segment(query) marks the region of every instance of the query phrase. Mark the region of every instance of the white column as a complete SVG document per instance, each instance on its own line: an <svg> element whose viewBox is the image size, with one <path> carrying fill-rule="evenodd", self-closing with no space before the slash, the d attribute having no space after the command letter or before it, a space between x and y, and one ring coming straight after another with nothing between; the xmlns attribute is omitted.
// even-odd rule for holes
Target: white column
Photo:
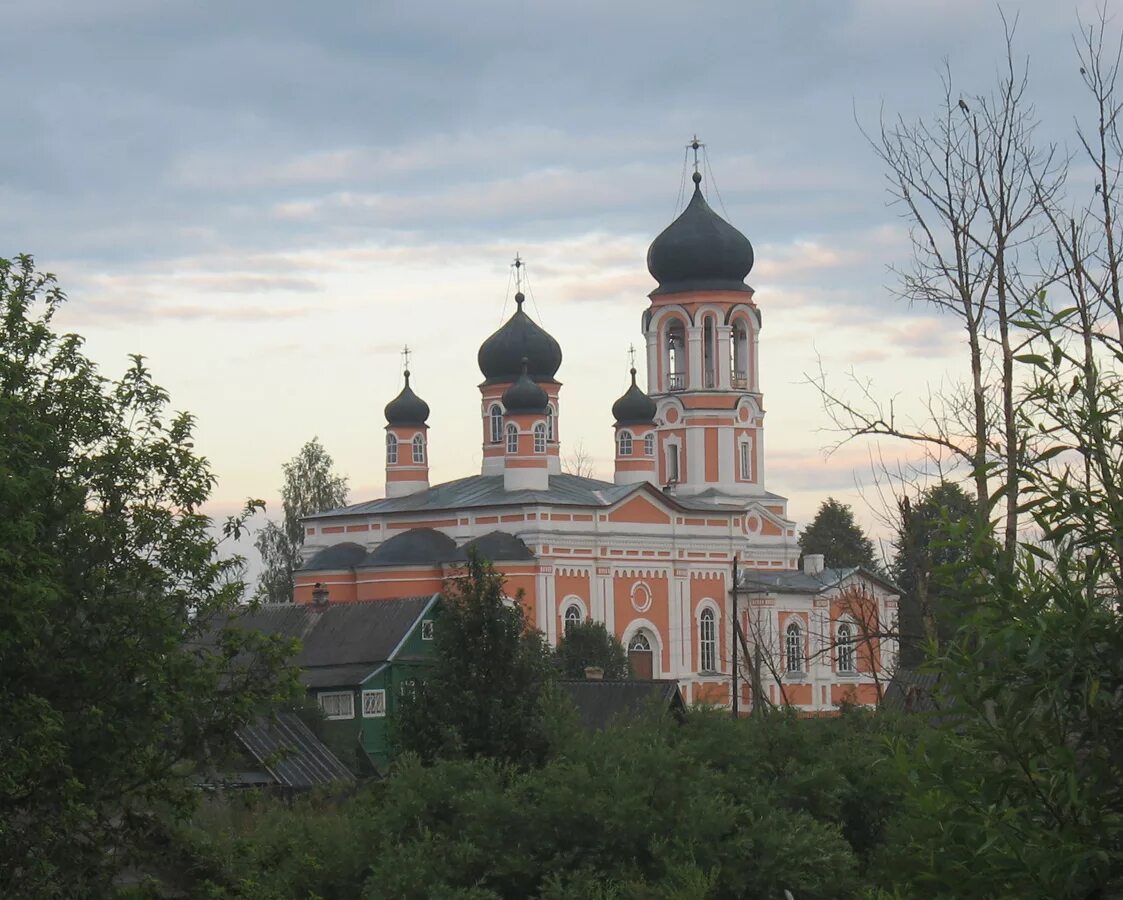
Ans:
<svg viewBox="0 0 1123 900"><path fill-rule="evenodd" d="M669 645L670 670L667 674L671 677L679 677L689 669L684 663L684 633L682 627L684 613L688 612L684 596L688 591L689 583L684 579L674 575L672 570L669 576L668 593L669 608L668 613L668 620L670 633L667 637Z"/></svg>
<svg viewBox="0 0 1123 900"><path fill-rule="evenodd" d="M684 474L686 483L693 485L699 485L705 482L705 451L704 428L700 427L687 427L685 431L686 443L687 470Z"/></svg>
<svg viewBox="0 0 1123 900"><path fill-rule="evenodd" d="M656 331L650 330L646 334L647 384L647 391L649 395L662 392L662 387L657 382L659 364L658 360L659 350L658 335Z"/></svg>
<svg viewBox="0 0 1123 900"><path fill-rule="evenodd" d="M703 388L702 369L702 328L693 326L686 329L686 335L688 362L688 373L687 390L699 390Z"/></svg>
<svg viewBox="0 0 1123 900"><path fill-rule="evenodd" d="M730 373L731 369L730 348L730 337L732 329L730 326L717 326L715 330L715 338L717 342L716 355L718 370L717 375L717 387L721 389L731 389Z"/></svg>

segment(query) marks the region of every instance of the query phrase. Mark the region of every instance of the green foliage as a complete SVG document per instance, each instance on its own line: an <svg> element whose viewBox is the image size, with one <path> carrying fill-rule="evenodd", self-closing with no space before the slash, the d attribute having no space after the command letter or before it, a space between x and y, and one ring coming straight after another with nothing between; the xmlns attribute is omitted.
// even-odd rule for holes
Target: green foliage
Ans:
<svg viewBox="0 0 1123 900"><path fill-rule="evenodd" d="M799 536L799 544L802 554L823 554L828 567L847 568L857 566L862 566L872 571L881 571L875 557L873 544L854 520L853 512L849 505L841 503L832 498L827 498L821 505L814 519Z"/></svg>
<svg viewBox="0 0 1123 900"><path fill-rule="evenodd" d="M553 670L550 654L541 634L528 627L520 597L513 603L504 599L503 579L490 563L473 555L462 575L450 581L436 612L434 630L434 665L428 677L413 683L402 695L389 723L396 748L414 752L428 761L438 757L489 757L525 764L541 762L549 746L546 716Z"/></svg>
<svg viewBox="0 0 1123 900"><path fill-rule="evenodd" d="M259 703L287 695L294 684L277 673L291 646L213 625L233 613L242 595L241 559L220 558L211 520L200 512L215 480L204 459L194 454L190 414L168 414L168 396L153 380L139 356L118 381L106 380L83 354L79 336L55 334L50 324L63 298L52 277L38 272L27 256L0 262L0 513L0 775L0 894L7 896L89 896L104 893L109 880L148 836L156 808L184 812L194 796L188 779L194 764L220 758L231 742L233 730ZM244 515L226 521L225 533L240 534Z"/></svg>
<svg viewBox="0 0 1123 900"><path fill-rule="evenodd" d="M559 641L554 654L555 661L563 677L584 679L586 667L598 667L604 670L604 679L625 679L630 672L627 654L621 642L609 632L603 623L589 620L567 626L565 633Z"/></svg>
<svg viewBox="0 0 1123 900"><path fill-rule="evenodd" d="M315 437L304 445L295 457L283 466L284 480L282 495L284 518L280 524L270 520L259 532L254 544L261 555L263 567L257 591L258 598L269 603L287 603L292 601L294 584L293 573L299 562L299 552L304 542L303 516L338 508L346 504L348 490L346 478L335 474L333 460Z"/></svg>

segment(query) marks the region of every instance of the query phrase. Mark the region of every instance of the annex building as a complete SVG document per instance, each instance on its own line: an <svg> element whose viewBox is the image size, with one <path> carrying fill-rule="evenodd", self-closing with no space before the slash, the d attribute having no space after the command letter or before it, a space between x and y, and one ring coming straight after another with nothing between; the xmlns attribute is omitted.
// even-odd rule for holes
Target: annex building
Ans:
<svg viewBox="0 0 1123 900"><path fill-rule="evenodd" d="M688 702L729 703L734 632L732 619L733 561L740 565L738 653L757 667L759 689L773 703L791 703L810 713L831 711L842 701L874 703L897 647L879 636L897 615L894 586L863 570L823 569L821 557L810 556L800 569L795 523L787 516L787 500L766 488L765 413L758 356L762 319L753 290L745 281L755 261L751 241L707 205L698 171L687 208L650 244L646 265L656 284L642 313L646 376L642 388L634 368L628 391L605 408L615 427L615 471L612 483L561 471L563 348L526 313L521 291L512 317L478 346L481 471L443 484L431 484L428 475L429 407L408 384L386 406L385 496L306 518L302 568L296 574L295 603L310 604L315 585L327 590L332 604L432 595L475 546L505 577L509 595L521 592L531 621L554 645L570 623L590 618L604 622L627 647L636 678L677 679ZM742 666L741 703L750 708L753 681Z"/></svg>

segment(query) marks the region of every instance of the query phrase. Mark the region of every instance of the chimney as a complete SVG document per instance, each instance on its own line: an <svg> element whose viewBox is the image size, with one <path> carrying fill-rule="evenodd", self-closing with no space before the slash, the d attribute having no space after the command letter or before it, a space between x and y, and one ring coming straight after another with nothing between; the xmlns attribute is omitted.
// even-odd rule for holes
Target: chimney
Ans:
<svg viewBox="0 0 1123 900"><path fill-rule="evenodd" d="M312 604L314 609L319 610L323 610L328 606L329 600L329 591L321 582L316 582L312 594Z"/></svg>
<svg viewBox="0 0 1123 900"><path fill-rule="evenodd" d="M587 666L584 670L585 677L587 681L603 681L604 677L604 669L596 666Z"/></svg>
<svg viewBox="0 0 1123 900"><path fill-rule="evenodd" d="M805 575L819 575L823 573L825 565L825 556L822 554L805 554L803 558L803 570Z"/></svg>

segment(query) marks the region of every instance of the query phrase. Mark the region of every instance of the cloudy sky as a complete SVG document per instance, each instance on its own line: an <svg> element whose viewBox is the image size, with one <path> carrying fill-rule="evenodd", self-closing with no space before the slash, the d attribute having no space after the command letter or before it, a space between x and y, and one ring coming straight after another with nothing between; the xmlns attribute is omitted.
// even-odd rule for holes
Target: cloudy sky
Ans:
<svg viewBox="0 0 1123 900"><path fill-rule="evenodd" d="M698 3L567 0L563 3L256 0L5 0L0 45L6 128L0 147L0 255L29 252L58 277L71 298L61 323L87 336L89 352L114 375L130 352L142 352L179 407L199 416L199 444L220 477L214 509L222 512L250 494L276 501L282 463L318 434L361 500L382 494L383 405L400 389L400 347L413 347L414 385L430 405L432 478L436 482L479 471L477 346L508 314L509 263L517 250L528 262L536 318L563 344L562 455L582 441L602 477L611 478L611 403L627 385L627 355L653 284L644 263L647 244L677 214L685 144L696 131L709 149L711 203L754 241L757 263L749 279L763 314L762 353L768 488L791 497L793 516L804 522L827 493L847 499L869 526L870 448L856 445L825 459L826 419L805 377L819 358L835 378L852 369L904 408L928 389L960 378L960 345L952 325L894 299L888 265L907 261L907 238L858 123L875 127L880 114L914 116L936 109L945 58L965 94L991 86L1002 45L998 7L978 0L710 0ZM1094 4L1007 0L1045 136L1065 143L1082 94L1070 35Z"/></svg>

